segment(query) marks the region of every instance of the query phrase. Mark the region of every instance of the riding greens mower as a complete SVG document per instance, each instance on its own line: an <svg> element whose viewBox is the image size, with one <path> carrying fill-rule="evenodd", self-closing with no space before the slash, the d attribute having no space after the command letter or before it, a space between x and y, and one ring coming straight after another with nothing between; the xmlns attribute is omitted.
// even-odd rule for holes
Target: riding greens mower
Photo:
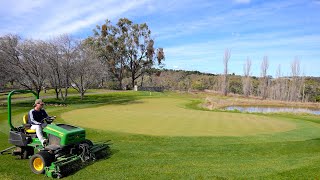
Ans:
<svg viewBox="0 0 320 180"><path fill-rule="evenodd" d="M43 128L43 134L48 140L47 145L43 146L37 137L34 130L30 129L31 125L28 122L28 115L23 115L23 125L16 127L13 126L11 120L11 96L18 93L32 93L39 100L39 96L34 91L26 90L13 90L8 95L8 123L10 127L9 138L9 143L14 145L0 152L2 154L7 154L12 153L12 155L18 156L22 159L26 159L30 158L30 169L36 174L44 174L48 177L60 178L68 173L77 162L82 162L84 163L96 160L100 157L106 157L108 154L109 145L106 143L93 144L90 140L86 139L85 129L65 124L56 124L52 123L54 118L52 117L45 119L47 126Z"/></svg>

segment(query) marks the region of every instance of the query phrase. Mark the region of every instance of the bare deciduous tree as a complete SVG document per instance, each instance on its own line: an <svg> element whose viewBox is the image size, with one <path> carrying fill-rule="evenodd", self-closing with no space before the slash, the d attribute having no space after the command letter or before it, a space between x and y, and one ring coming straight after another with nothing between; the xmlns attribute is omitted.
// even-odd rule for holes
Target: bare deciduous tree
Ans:
<svg viewBox="0 0 320 180"><path fill-rule="evenodd" d="M301 88L300 81L300 61L296 58L291 64L291 84L290 88L289 101L298 101L300 97L300 92Z"/></svg>
<svg viewBox="0 0 320 180"><path fill-rule="evenodd" d="M56 95L56 99L59 99L59 94L61 93L63 85L62 82L62 69L61 65L62 57L58 47L54 43L50 42L46 44L46 50L48 58L47 57L48 75L48 79L51 86L54 90Z"/></svg>
<svg viewBox="0 0 320 180"><path fill-rule="evenodd" d="M55 46L58 48L58 52L61 58L61 62L59 64L61 71L60 81L61 85L60 96L64 102L67 98L68 94L68 87L69 89L71 83L70 80L72 65L73 60L76 58L77 54L76 55L78 41L70 36L71 35L64 34L55 39L54 42Z"/></svg>
<svg viewBox="0 0 320 180"><path fill-rule="evenodd" d="M21 53L19 49L19 47L21 43L20 37L16 35L9 34L4 36L0 38L0 58L2 62L1 63L1 73L4 77L5 78L1 80L3 84L4 84L6 80L10 81L10 80L14 81L19 77L23 78L21 73L21 69L17 67L19 65L22 58Z"/></svg>
<svg viewBox="0 0 320 180"><path fill-rule="evenodd" d="M283 100L284 95L285 91L283 88L283 81L284 81L281 74L281 66L279 63L276 73L276 77L272 93L273 94L272 98L278 100Z"/></svg>
<svg viewBox="0 0 320 180"><path fill-rule="evenodd" d="M71 75L70 78L73 84L72 87L78 91L80 94L82 100L83 98L85 93L93 84L98 83L100 79L99 76L99 72L100 67L101 67L96 58L96 56L94 50L88 46L84 45L86 44L82 42L78 45L77 50L77 55L73 62L72 67Z"/></svg>
<svg viewBox="0 0 320 180"><path fill-rule="evenodd" d="M301 94L302 98L301 96L301 101L304 102L306 101L305 92L305 78L306 80L305 75L306 74L302 73L300 85L300 90L302 91Z"/></svg>
<svg viewBox="0 0 320 180"><path fill-rule="evenodd" d="M25 67L21 69L25 69L24 72L28 78L23 80L26 80L24 81L19 81L22 85L30 89L30 88L35 89L38 94L39 94L42 89L43 86L48 74L47 75L46 62L45 50L43 47L44 42L43 41L39 41L27 40L22 45L22 49L21 47L23 59L22 66Z"/></svg>
<svg viewBox="0 0 320 180"><path fill-rule="evenodd" d="M266 99L268 95L268 78L267 71L269 67L268 56L264 56L263 60L261 64L261 73L260 88L259 87L260 91L260 94L262 98L262 99Z"/></svg>
<svg viewBox="0 0 320 180"><path fill-rule="evenodd" d="M16 79L16 75L15 70L11 65L9 57L7 55L7 47L8 49L7 40L8 36L2 36L4 37L0 37L0 75L0 90L4 89L6 84L9 82L14 82L12 81Z"/></svg>
<svg viewBox="0 0 320 180"><path fill-rule="evenodd" d="M223 62L224 68L224 72L222 78L222 92L224 96L225 94L225 97L228 93L228 63L231 56L231 51L228 49L226 49L224 55Z"/></svg>
<svg viewBox="0 0 320 180"><path fill-rule="evenodd" d="M250 78L251 72L251 61L248 56L245 64L244 65L243 69L244 73L243 82L243 92L246 97L248 97L251 93L251 76Z"/></svg>
<svg viewBox="0 0 320 180"><path fill-rule="evenodd" d="M43 41L26 40L22 43L19 36L13 35L8 35L2 38L0 47L1 51L1 54L7 58L10 65L15 74L16 74L20 77L15 80L26 88L35 90L39 94L41 90L47 75L46 70L45 62L45 58L42 46L43 46Z"/></svg>

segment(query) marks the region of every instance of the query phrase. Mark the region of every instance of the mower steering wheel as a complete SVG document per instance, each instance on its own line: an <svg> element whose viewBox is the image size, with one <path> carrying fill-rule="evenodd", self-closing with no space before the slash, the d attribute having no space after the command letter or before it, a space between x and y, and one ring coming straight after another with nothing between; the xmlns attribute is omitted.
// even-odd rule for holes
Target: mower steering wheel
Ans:
<svg viewBox="0 0 320 180"><path fill-rule="evenodd" d="M45 122L48 124L51 124L56 117L57 116L47 116L49 117L45 118Z"/></svg>

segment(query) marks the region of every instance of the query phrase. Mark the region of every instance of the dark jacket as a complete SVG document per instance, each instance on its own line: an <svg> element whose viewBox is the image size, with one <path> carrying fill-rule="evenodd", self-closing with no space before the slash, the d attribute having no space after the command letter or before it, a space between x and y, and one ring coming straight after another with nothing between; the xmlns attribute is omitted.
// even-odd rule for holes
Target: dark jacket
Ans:
<svg viewBox="0 0 320 180"><path fill-rule="evenodd" d="M28 114L28 123L34 125L41 125L44 121L44 119L48 117L48 115L44 109L39 110L41 111L36 111L35 109L31 109Z"/></svg>

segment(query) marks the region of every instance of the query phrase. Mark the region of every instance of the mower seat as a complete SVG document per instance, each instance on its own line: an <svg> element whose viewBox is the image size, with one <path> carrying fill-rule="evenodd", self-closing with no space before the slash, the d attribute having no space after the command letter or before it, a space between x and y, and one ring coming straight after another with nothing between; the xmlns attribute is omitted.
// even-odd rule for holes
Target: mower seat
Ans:
<svg viewBox="0 0 320 180"><path fill-rule="evenodd" d="M35 134L36 132L36 130L30 129L31 125L32 124L28 124L28 114L25 114L23 117L23 125L25 128L26 133L31 134Z"/></svg>

